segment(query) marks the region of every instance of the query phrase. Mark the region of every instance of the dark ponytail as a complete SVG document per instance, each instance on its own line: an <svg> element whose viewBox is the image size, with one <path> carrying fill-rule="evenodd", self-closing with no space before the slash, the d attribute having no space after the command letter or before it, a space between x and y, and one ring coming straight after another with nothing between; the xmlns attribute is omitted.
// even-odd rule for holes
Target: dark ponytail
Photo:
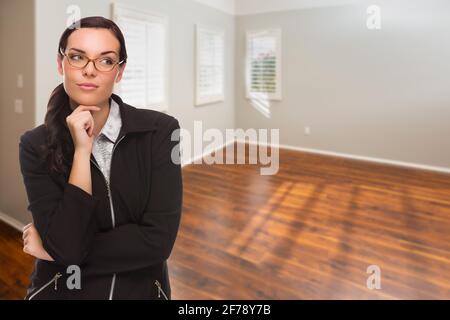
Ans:
<svg viewBox="0 0 450 320"><path fill-rule="evenodd" d="M70 115L72 111L70 107L69 98L64 88L63 84L59 84L53 91L50 97L47 107L47 111L44 123L47 130L47 140L45 156L49 171L56 174L61 173L67 174L72 164L72 159L74 151L74 147L71 135L66 122L66 117Z"/></svg>
<svg viewBox="0 0 450 320"><path fill-rule="evenodd" d="M47 134L47 140L43 150L47 165L50 173L59 174L64 174L68 176L72 163L74 151L74 144L65 119L72 113L69 98L62 83L53 90L47 106L47 111L44 122ZM64 31L60 38L57 51L62 60L63 57L60 50L65 51L70 34L77 30L77 28L102 28L111 30L120 43L120 48L119 57L126 62L127 56L124 37L118 26L111 20L98 16L83 18L75 22Z"/></svg>

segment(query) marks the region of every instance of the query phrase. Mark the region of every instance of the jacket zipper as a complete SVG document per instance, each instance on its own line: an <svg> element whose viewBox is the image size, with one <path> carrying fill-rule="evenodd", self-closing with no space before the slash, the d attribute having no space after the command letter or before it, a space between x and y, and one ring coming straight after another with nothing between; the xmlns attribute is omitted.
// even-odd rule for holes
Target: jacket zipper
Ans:
<svg viewBox="0 0 450 320"><path fill-rule="evenodd" d="M104 179L107 189L109 202L111 211L112 227L115 228L115 217L112 199L112 196L109 182L107 180L99 166L91 159L91 161L98 169L102 175ZM116 273L114 273L112 278L109 296L109 300L113 300L113 296L116 278ZM124 135L114 144L111 155L110 168L110 178L111 176L112 160L114 152L114 151L119 143L124 139L126 135Z"/></svg>
<svg viewBox="0 0 450 320"><path fill-rule="evenodd" d="M34 298L35 296L41 292L50 285L54 282L55 284L54 289L56 292L57 288L57 283L58 279L62 276L62 274L58 272L52 279L42 286L34 293L30 296L28 300L30 300Z"/></svg>
<svg viewBox="0 0 450 320"><path fill-rule="evenodd" d="M157 280L155 280L154 284L155 284L158 290L158 298L162 297L161 296L160 294L162 293L165 299L168 300L169 300L161 287L161 285L159 281Z"/></svg>

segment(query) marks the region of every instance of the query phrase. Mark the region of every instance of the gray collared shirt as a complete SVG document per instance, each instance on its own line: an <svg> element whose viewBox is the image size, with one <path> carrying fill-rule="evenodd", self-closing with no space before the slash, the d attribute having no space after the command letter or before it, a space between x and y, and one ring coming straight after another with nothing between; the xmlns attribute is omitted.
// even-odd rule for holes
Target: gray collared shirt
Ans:
<svg viewBox="0 0 450 320"><path fill-rule="evenodd" d="M116 141L118 137L122 124L120 109L119 105L111 97L110 109L108 117L106 122L102 129L98 135L94 140L92 149L92 153L102 172L109 183L110 179L110 169L112 153L113 148Z"/></svg>

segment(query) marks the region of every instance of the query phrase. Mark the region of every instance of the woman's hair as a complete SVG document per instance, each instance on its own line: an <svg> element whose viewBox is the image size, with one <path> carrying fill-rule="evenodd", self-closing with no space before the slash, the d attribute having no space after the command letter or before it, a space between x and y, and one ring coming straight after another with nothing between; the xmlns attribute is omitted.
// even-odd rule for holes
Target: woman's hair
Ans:
<svg viewBox="0 0 450 320"><path fill-rule="evenodd" d="M66 122L66 117L72 113L69 101L69 97L66 92L62 83L53 90L49 99L44 124L47 132L46 143L43 154L50 173L62 173L67 175L72 164L74 150L74 146L70 132ZM65 52L69 36L79 28L101 28L110 30L116 37L120 44L120 48L119 57L126 62L127 56L124 36L118 26L112 21L103 17L97 16L81 18L80 20L76 21L63 32L60 38L58 48L58 53L62 60L63 56L60 51Z"/></svg>

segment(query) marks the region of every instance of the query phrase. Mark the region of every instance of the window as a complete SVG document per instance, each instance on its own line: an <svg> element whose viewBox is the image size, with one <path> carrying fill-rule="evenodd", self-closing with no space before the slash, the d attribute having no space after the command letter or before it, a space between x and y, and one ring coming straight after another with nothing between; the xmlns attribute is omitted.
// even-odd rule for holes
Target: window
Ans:
<svg viewBox="0 0 450 320"><path fill-rule="evenodd" d="M247 49L246 72L246 95L249 99L256 97L260 98L263 96L270 100L281 100L281 29L269 29L271 30L253 31L247 32Z"/></svg>
<svg viewBox="0 0 450 320"><path fill-rule="evenodd" d="M120 4L113 4L113 19L118 25L124 34L128 57L127 64L121 81L115 87L116 93L120 95L125 102L138 108L149 109L166 112L168 108L168 65L167 58L168 54L167 39L168 27L167 18L163 16L127 7Z"/></svg>
<svg viewBox="0 0 450 320"><path fill-rule="evenodd" d="M198 25L196 27L196 93L195 104L199 105L217 102L224 100L224 31L216 28Z"/></svg>

